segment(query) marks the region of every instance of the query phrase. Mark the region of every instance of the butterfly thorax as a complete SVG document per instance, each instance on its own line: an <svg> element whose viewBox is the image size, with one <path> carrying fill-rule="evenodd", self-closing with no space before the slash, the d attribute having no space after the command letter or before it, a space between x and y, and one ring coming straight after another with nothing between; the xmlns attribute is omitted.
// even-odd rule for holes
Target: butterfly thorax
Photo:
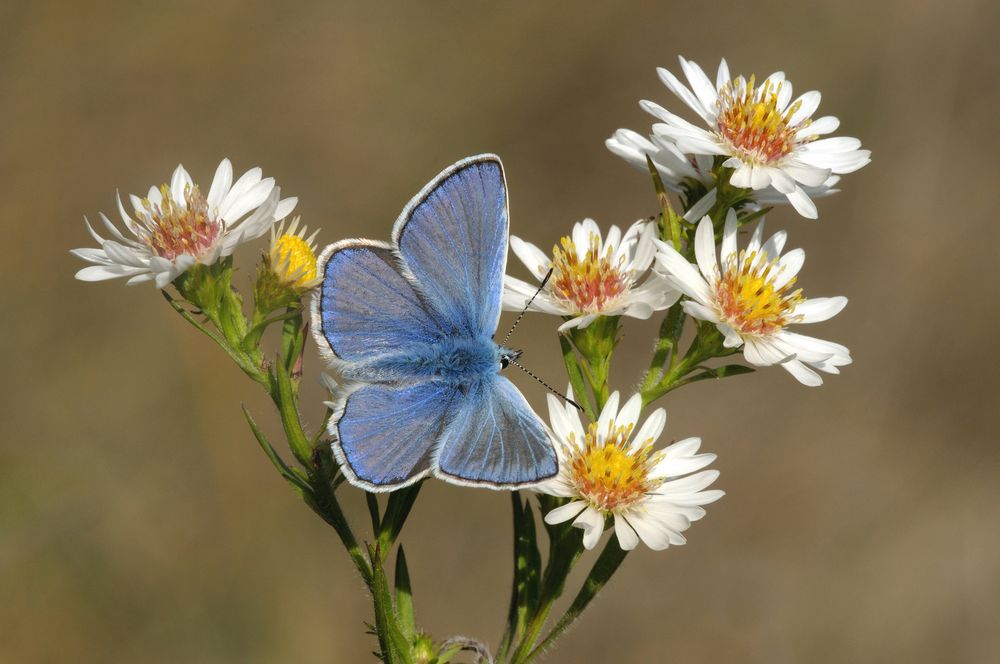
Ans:
<svg viewBox="0 0 1000 664"><path fill-rule="evenodd" d="M491 338L462 338L448 337L430 344L414 344L398 351L378 356L349 372L356 375L350 376L369 382L407 382L413 380L432 380L455 384L466 384L501 371L503 357L516 357L514 351L498 346Z"/></svg>

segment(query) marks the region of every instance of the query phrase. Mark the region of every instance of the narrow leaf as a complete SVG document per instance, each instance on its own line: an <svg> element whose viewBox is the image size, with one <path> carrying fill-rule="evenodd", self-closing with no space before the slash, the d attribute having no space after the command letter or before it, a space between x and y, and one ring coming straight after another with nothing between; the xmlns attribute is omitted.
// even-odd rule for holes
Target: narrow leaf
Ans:
<svg viewBox="0 0 1000 664"><path fill-rule="evenodd" d="M415 622L411 584L405 554L401 545L396 557L395 572L396 607L399 618L399 627L408 641L412 642L416 635Z"/></svg>
<svg viewBox="0 0 1000 664"><path fill-rule="evenodd" d="M252 417L245 404L242 408L246 419L257 441L264 452L281 475L287 481L301 494L312 496L312 489L304 477L297 473L295 469L288 466L283 460L266 438Z"/></svg>

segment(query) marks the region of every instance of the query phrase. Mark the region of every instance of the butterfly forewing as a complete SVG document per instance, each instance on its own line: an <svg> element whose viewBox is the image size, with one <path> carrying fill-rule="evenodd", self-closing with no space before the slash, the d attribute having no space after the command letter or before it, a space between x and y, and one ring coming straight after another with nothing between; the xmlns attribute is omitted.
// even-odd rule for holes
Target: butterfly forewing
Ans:
<svg viewBox="0 0 1000 664"><path fill-rule="evenodd" d="M418 288L459 335L492 337L498 323L501 307L502 283L507 253L508 221L506 187L501 163L494 155L485 155L460 161L430 183L410 204L393 229L406 268L412 275Z"/></svg>

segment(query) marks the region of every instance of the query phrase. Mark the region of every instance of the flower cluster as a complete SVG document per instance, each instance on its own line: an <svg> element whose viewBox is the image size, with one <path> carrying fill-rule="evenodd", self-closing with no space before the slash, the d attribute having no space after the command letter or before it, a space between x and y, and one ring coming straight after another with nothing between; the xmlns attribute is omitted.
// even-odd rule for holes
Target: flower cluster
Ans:
<svg viewBox="0 0 1000 664"><path fill-rule="evenodd" d="M129 196L135 217L127 212L119 195L117 202L122 221L131 237L124 235L102 212L99 216L111 239L106 239L95 232L89 221L85 221L88 230L100 248L84 248L73 250L72 254L96 265L77 271L77 278L88 282L127 277L129 285L151 280L161 290L195 264L211 265L220 258L230 256L238 246L264 235L276 221L288 215L298 202L296 198L279 199L280 190L272 178L263 178L260 168L250 169L234 182L232 164L225 158L219 165L207 194L195 183L181 164L176 168L169 184L151 187L146 197Z"/></svg>
<svg viewBox="0 0 1000 664"><path fill-rule="evenodd" d="M392 234L393 242L346 240L331 245L317 258L315 238L297 218L285 221L297 204L256 167L234 180L229 159L221 161L206 192L178 165L168 184L151 187L145 197L129 196L131 213L116 199L124 231L100 213L107 238L84 221L98 247L71 250L90 265L75 274L82 282L126 278L128 284L152 281L177 313L220 346L242 371L266 391L278 412L293 462L287 463L245 409L248 425L274 468L339 537L372 597L381 660L447 663L462 650L483 661L530 664L571 624L639 542L656 551L686 543L684 532L725 494L712 486L719 476L697 436L658 446L668 419L664 408L645 409L679 387L778 365L802 384L815 387L853 361L846 346L791 331L794 326L827 321L846 308L846 297L807 298L797 280L806 256L802 249L785 250L787 231L764 235L764 216L774 204L790 204L802 217L817 218L816 200L835 192L841 176L862 168L871 158L855 138L829 137L840 124L832 115L815 118L821 95L813 90L796 97L783 73L732 77L723 59L713 83L696 63L679 58L686 84L665 68L657 71L662 82L700 121L700 126L649 100L640 105L658 120L647 135L621 128L605 143L610 151L650 175L654 195L625 231L613 224L604 232L592 218L577 223L547 251L513 234L508 244L531 278L505 274L500 293L501 253L507 221L503 168L495 154L468 158L449 167L406 207ZM458 636L439 642L416 629L407 560L399 547L393 584L383 568L425 478L432 475L457 484L532 491L512 494L515 562L508 619L496 658L478 641ZM497 297L508 311L534 311L559 317L554 329L570 383L566 397L548 395L548 423L541 420L511 383L494 375L521 356L480 331L484 318L495 321ZM331 398L318 430L308 434L300 415L299 390L310 327L305 298L313 294L312 332L341 380L320 374ZM657 336L631 349L649 349L649 364L627 401L612 387L611 364L630 319L646 320L660 314ZM542 630L578 559L607 540L566 615L543 638ZM234 250L271 232L256 269L249 316L235 281ZM346 481L365 491L373 529L362 548L339 502L338 490ZM543 569L535 513L544 521L549 553ZM275 327L280 329L277 352L263 350ZM373 490L391 492L383 510ZM453 245L471 255L448 256Z"/></svg>
<svg viewBox="0 0 1000 664"><path fill-rule="evenodd" d="M724 184L752 190L752 199L763 206L787 200L802 217L817 218L817 208L812 199L830 194L842 175L856 171L870 162L870 151L861 149L859 139L847 137L820 138L836 131L840 123L834 115L812 119L822 98L818 91L808 91L793 100L792 85L782 72L775 72L758 83L754 76L731 76L727 61L721 60L714 84L697 64L680 57L679 63L689 85L685 85L665 67L656 70L663 84L705 123L706 127L697 126L652 101L641 101L641 107L657 119L649 138L628 130L620 130L606 142L609 149L634 165L645 170L647 155L673 189L681 190L686 181L710 186L717 157L729 174Z"/></svg>

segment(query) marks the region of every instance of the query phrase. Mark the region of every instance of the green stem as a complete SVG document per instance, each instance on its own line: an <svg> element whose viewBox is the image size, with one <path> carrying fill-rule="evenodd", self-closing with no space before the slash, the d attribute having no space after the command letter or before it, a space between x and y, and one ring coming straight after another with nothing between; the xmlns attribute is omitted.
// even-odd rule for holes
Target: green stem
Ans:
<svg viewBox="0 0 1000 664"><path fill-rule="evenodd" d="M566 612L549 633L529 654L522 662L528 664L550 647L561 634L582 614L589 604L606 584L624 560L628 553L621 548L616 538L612 537L607 543L598 559L595 563L581 589Z"/></svg>
<svg viewBox="0 0 1000 664"><path fill-rule="evenodd" d="M540 601L524 631L524 636L510 658L510 664L521 664L531 651L543 628L553 605L561 595L564 589L566 580L584 549L580 532L567 523L548 528L550 540L549 553L541 585Z"/></svg>

